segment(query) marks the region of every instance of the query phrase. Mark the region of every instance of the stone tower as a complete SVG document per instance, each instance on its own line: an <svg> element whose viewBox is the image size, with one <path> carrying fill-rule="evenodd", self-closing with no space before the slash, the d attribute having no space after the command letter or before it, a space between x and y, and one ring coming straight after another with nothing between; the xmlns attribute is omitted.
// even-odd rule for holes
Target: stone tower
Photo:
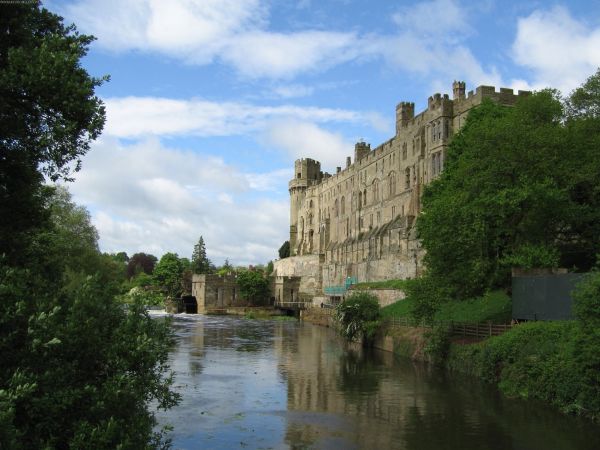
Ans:
<svg viewBox="0 0 600 450"><path fill-rule="evenodd" d="M452 85L453 89L453 98L454 100L463 99L465 98L465 93L466 85L464 81L457 81L455 80Z"/></svg>
<svg viewBox="0 0 600 450"><path fill-rule="evenodd" d="M290 255L293 256L297 254L297 250L302 244L305 232L305 225L300 218L299 213L304 203L307 188L320 182L323 176L319 162L309 158L296 160L295 163L294 178L289 182L290 204Z"/></svg>
<svg viewBox="0 0 600 450"><path fill-rule="evenodd" d="M406 128L410 120L414 118L414 108L415 106L413 102L400 102L396 108L396 135L401 134L401 129Z"/></svg>

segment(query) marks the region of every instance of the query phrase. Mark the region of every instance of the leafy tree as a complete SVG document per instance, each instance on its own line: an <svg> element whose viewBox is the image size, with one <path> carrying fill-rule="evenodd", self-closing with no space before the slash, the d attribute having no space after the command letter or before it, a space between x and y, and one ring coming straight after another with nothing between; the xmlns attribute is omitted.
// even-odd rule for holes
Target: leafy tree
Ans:
<svg viewBox="0 0 600 450"><path fill-rule="evenodd" d="M41 8L36 2L3 5L0 22L0 448L22 449L41 448L146 448L163 446L162 433L153 431L157 421L149 408L150 402L167 409L178 400L170 389L167 361L171 331L167 324L149 319L141 304L136 303L126 312L115 299L119 277L113 269L119 268L111 258L98 253L97 235L86 210L73 204L66 190L44 186L44 175L51 180L68 179L71 167L78 171L80 159L100 132L104 122L104 109L93 91L102 81L91 77L79 65L92 38L77 33L74 27L64 27L61 18Z"/></svg>
<svg viewBox="0 0 600 450"><path fill-rule="evenodd" d="M205 244L202 236L200 236L198 243L194 247L192 258L192 269L193 273L202 274L210 273L211 265L209 259L207 258Z"/></svg>
<svg viewBox="0 0 600 450"><path fill-rule="evenodd" d="M336 319L340 324L340 332L349 341L362 338L364 344L370 344L375 336L380 324L381 315L378 300L374 295L363 291L355 292L343 302L336 307Z"/></svg>
<svg viewBox="0 0 600 450"><path fill-rule="evenodd" d="M89 150L90 143L100 134L105 120L104 107L94 91L105 79L90 77L79 63L93 38L76 32L74 26L64 27L61 18L40 7L36 2L3 6L0 18L0 162L0 254L5 254L13 260L26 261L30 234L47 220L45 201L48 191L43 185L44 175L54 181L63 178L68 179L72 169L79 170L81 157Z"/></svg>
<svg viewBox="0 0 600 450"><path fill-rule="evenodd" d="M286 240L279 249L278 252L280 259L282 259L286 258L290 256L290 245L289 241Z"/></svg>
<svg viewBox="0 0 600 450"><path fill-rule="evenodd" d="M165 253L155 267L153 273L153 277L155 284L163 289L167 295L173 298L179 297L182 291L182 286L184 267L181 261L176 253Z"/></svg>
<svg viewBox="0 0 600 450"><path fill-rule="evenodd" d="M454 138L449 147L446 167L441 176L426 188L423 197L423 211L417 221L418 232L427 253L425 259L429 275L435 284L446 289L451 296L461 298L476 296L493 287L509 287L511 266L536 267L576 266L581 269L589 268L599 244L597 235L599 215L590 197L597 196L588 182L600 176L592 174L588 166L600 169L597 159L573 138L582 134L573 126L566 127L562 105L555 91L546 90L521 99L514 108L503 107L489 101L472 111L465 126Z"/></svg>
<svg viewBox="0 0 600 450"><path fill-rule="evenodd" d="M266 275L270 275L273 273L274 267L273 261L269 261L269 262L266 267L265 271Z"/></svg>
<svg viewBox="0 0 600 450"><path fill-rule="evenodd" d="M257 305L263 305L268 303L269 293L268 281L261 272L247 270L238 272L237 278L237 282L240 291L240 295L247 300L250 304Z"/></svg>
<svg viewBox="0 0 600 450"><path fill-rule="evenodd" d="M129 260L127 266L127 277L131 278L142 272L146 274L151 275L158 260L154 255L143 253L135 253Z"/></svg>

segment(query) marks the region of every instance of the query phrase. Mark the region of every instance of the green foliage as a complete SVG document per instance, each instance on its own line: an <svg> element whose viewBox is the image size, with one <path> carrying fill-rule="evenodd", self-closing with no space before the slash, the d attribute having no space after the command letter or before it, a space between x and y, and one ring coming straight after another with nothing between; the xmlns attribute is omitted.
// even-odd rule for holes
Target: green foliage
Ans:
<svg viewBox="0 0 600 450"><path fill-rule="evenodd" d="M395 289L404 290L409 282L409 280L401 279L394 279L390 280L371 282L365 282L359 283L352 285L352 290L357 290L380 289Z"/></svg>
<svg viewBox="0 0 600 450"><path fill-rule="evenodd" d="M150 320L141 304L134 302L127 312L115 299L123 274L123 263L98 252L97 234L85 209L73 204L66 189L44 186L43 174L51 180L68 179L72 169L78 170L80 159L100 132L104 122L104 110L93 90L103 81L91 77L80 67L80 60L86 53L91 37L78 34L74 27L64 27L61 18L41 8L38 1L3 7L0 17L0 201L0 448L20 449L81 448L154 448L164 446L164 435L154 430L156 423L149 404L168 409L178 398L170 389L172 381L168 374L167 357L172 335L168 323Z"/></svg>
<svg viewBox="0 0 600 450"><path fill-rule="evenodd" d="M600 118L572 117L568 120L556 92L545 90L519 100L514 107L506 108L492 102L485 102L470 113L466 124L451 142L444 171L439 178L426 187L423 197L423 211L417 220L417 229L426 252L425 261L429 275L437 285L445 287L453 298L477 297L490 288L510 286L510 267L575 267L584 270L591 266L600 245L600 162L593 150L600 145Z"/></svg>
<svg viewBox="0 0 600 450"><path fill-rule="evenodd" d="M274 269L274 265L273 261L269 261L265 269L265 272L267 276L271 275L272 274Z"/></svg>
<svg viewBox="0 0 600 450"><path fill-rule="evenodd" d="M600 334L597 329L586 330L576 321L562 322L531 322L519 325L500 336L487 339L481 343L469 345L452 345L448 357L448 366L454 369L468 372L489 382L496 383L506 395L528 399L538 399L556 406L568 413L581 415L600 420Z"/></svg>
<svg viewBox="0 0 600 450"><path fill-rule="evenodd" d="M184 267L177 254L175 253L165 253L154 268L153 275L154 284L162 289L166 294L172 298L176 298L179 297L182 291L182 286Z"/></svg>
<svg viewBox="0 0 600 450"><path fill-rule="evenodd" d="M205 244L202 236L201 235L197 244L195 244L192 256L191 268L193 273L200 274L205 274L210 273L210 262L208 258L207 259Z"/></svg>
<svg viewBox="0 0 600 450"><path fill-rule="evenodd" d="M269 299L269 290L268 281L261 272L246 270L247 271L238 272L237 281L240 291L240 295L253 305L257 306L267 304Z"/></svg>
<svg viewBox="0 0 600 450"><path fill-rule="evenodd" d="M600 329L600 272L596 271L587 275L576 287L572 294L574 301L573 310L582 327L588 331L596 329Z"/></svg>
<svg viewBox="0 0 600 450"><path fill-rule="evenodd" d="M164 295L160 292L153 289L145 289L141 287L134 287L126 294L120 297L122 302L131 304L136 303L147 306L160 306L164 305Z"/></svg>
<svg viewBox="0 0 600 450"><path fill-rule="evenodd" d="M425 355L427 355L432 363L436 365L442 365L446 360L450 347L450 333L448 327L444 325L438 325L425 334L426 342L424 350Z"/></svg>
<svg viewBox="0 0 600 450"><path fill-rule="evenodd" d="M290 256L290 245L289 241L285 241L279 249L278 252L280 259L282 259L286 258Z"/></svg>
<svg viewBox="0 0 600 450"><path fill-rule="evenodd" d="M439 284L428 272L427 274L419 278L409 280L405 288L406 296L413 301L413 307L411 311L411 315L415 321L430 323L432 322L436 313L444 303L448 302L450 295L450 290Z"/></svg>
<svg viewBox="0 0 600 450"><path fill-rule="evenodd" d="M381 315L378 300L374 295L366 292L355 292L343 302L339 304L336 308L335 316L340 325L340 331L345 338L349 341L362 338L365 344L371 344L380 326L380 321Z"/></svg>
<svg viewBox="0 0 600 450"><path fill-rule="evenodd" d="M487 293L481 297L458 301L448 301L440 305L433 318L433 323L446 322L459 322L476 323L489 321L502 324L508 323L511 319L512 305L510 297L503 291L493 291ZM381 312L383 317L403 317L409 319L413 317L412 312L416 302L412 298L407 298L382 308Z"/></svg>
<svg viewBox="0 0 600 450"><path fill-rule="evenodd" d="M7 254L12 260L21 259L25 263L30 234L47 219L45 203L47 191L43 186L44 175L53 181L63 178L68 179L73 169L78 171L81 157L89 150L90 143L101 133L105 118L104 107L93 91L104 79L93 78L81 67L80 60L86 53L92 37L77 33L74 27L64 27L61 18L40 7L36 2L3 6L0 18L0 118L0 183L3 192L0 196L0 254Z"/></svg>

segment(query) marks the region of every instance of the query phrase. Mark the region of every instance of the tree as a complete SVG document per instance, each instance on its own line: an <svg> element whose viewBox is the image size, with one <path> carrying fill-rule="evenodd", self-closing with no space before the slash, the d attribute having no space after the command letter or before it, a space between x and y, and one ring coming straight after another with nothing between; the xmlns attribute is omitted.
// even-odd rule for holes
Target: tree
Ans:
<svg viewBox="0 0 600 450"><path fill-rule="evenodd" d="M358 291L354 293L343 302L336 307L336 319L340 324L340 332L347 340L351 341L357 339L362 339L364 344L370 344L375 336L380 324L380 319L381 315L378 300L372 293Z"/></svg>
<svg viewBox="0 0 600 450"><path fill-rule="evenodd" d="M184 266L176 253L165 253L155 267L153 273L153 277L155 284L163 289L167 295L173 298L179 297L182 291L182 286Z"/></svg>
<svg viewBox="0 0 600 450"><path fill-rule="evenodd" d="M237 282L240 291L240 295L253 305L264 305L268 303L269 293L268 281L261 272L247 270L239 272L237 276Z"/></svg>
<svg viewBox="0 0 600 450"><path fill-rule="evenodd" d="M192 255L192 269L193 273L200 274L205 274L210 272L210 267L211 265L209 259L207 258L205 244L202 236L200 236L198 243L194 247Z"/></svg>
<svg viewBox="0 0 600 450"><path fill-rule="evenodd" d="M133 277L137 274L141 272L146 274L151 275L158 260L154 255L148 254L141 252L133 255L129 260L127 266L127 277L131 279Z"/></svg>
<svg viewBox="0 0 600 450"><path fill-rule="evenodd" d="M286 240L279 249L278 251L280 259L282 259L286 258L290 256L290 245L289 241Z"/></svg>
<svg viewBox="0 0 600 450"><path fill-rule="evenodd" d="M79 65L92 38L77 33L74 27L64 27L61 18L41 8L35 1L2 6L0 17L0 448L22 449L39 448L141 448L158 447L164 444L162 433L155 431L156 421L149 405L168 408L178 400L170 388L172 380L168 373L167 360L172 333L168 324L150 319L140 303L134 303L126 312L115 299L119 278L112 269L120 269L112 259L99 253L96 232L85 209L73 204L67 191L43 185L45 175L51 180L68 179L71 167L78 170L80 158L88 151L90 142L98 136L104 123L104 109L93 91L102 81L91 77Z"/></svg>
<svg viewBox="0 0 600 450"><path fill-rule="evenodd" d="M489 288L510 286L510 267L555 267L559 265L583 269L591 267L598 247L598 213L594 203L589 201L592 180L598 180L598 174L593 174L589 167L599 168L597 160L578 143L580 134L573 126L566 127L561 102L556 92L547 90L522 99L512 108L502 107L488 100L471 112L465 126L453 139L449 147L445 170L439 178L426 187L423 197L423 210L417 221L417 230L426 252L425 260L429 276L453 297L462 298L480 295Z"/></svg>
<svg viewBox="0 0 600 450"><path fill-rule="evenodd" d="M54 181L62 178L68 179L72 169L79 170L81 157L89 150L90 143L100 135L105 119L104 106L93 90L106 79L92 77L81 67L80 62L93 38L76 32L74 26L65 27L59 17L42 8L35 2L23 4L4 5L0 17L0 162L0 253L14 260L26 260L26 244L30 243L27 235L47 220L45 201L48 191L43 185L44 175Z"/></svg>

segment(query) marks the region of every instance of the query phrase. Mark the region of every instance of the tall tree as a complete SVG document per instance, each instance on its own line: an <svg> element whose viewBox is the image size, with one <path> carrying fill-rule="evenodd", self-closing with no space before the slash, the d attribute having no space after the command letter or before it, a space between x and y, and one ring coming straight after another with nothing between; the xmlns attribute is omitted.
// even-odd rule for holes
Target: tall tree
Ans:
<svg viewBox="0 0 600 450"><path fill-rule="evenodd" d="M97 235L86 210L73 204L66 191L44 186L44 175L51 180L68 179L71 167L78 169L80 159L100 132L104 122L104 109L93 91L102 81L89 76L79 63L92 39L62 25L62 19L40 7L39 2L4 2L0 7L0 448L22 449L41 448L145 448L162 445L161 435L154 430L156 421L148 406L153 402L160 407L169 407L176 401L166 372L170 338L169 327L149 318L140 304L134 304L126 313L115 299L114 262L98 253Z"/></svg>
<svg viewBox="0 0 600 450"><path fill-rule="evenodd" d="M201 235L196 245L195 243L194 249L192 255L192 269L193 273L200 274L205 274L210 272L210 267L211 265L209 259L207 258L205 244L202 236Z"/></svg>
<svg viewBox="0 0 600 450"><path fill-rule="evenodd" d="M582 126L583 122L575 119L565 125L565 115L557 92L545 90L520 100L515 107L507 108L487 101L470 113L466 125L454 138L449 147L446 167L441 176L426 188L423 198L423 211L417 222L419 235L427 252L425 258L429 276L435 278L435 285L447 287L456 298L478 295L488 288L509 286L511 267L565 267L590 268L599 249L598 185L600 169L599 158L593 155L599 145L600 127Z"/></svg>
<svg viewBox="0 0 600 450"><path fill-rule="evenodd" d="M154 255L144 253L140 252L141 253L135 253L129 260L127 266L127 275L129 279L141 272L151 275L158 260Z"/></svg>
<svg viewBox="0 0 600 450"><path fill-rule="evenodd" d="M279 249L278 252L280 259L282 259L286 258L290 256L290 245L289 241L286 240Z"/></svg>
<svg viewBox="0 0 600 450"><path fill-rule="evenodd" d="M53 180L68 179L72 169L79 170L81 158L89 149L90 143L100 134L105 120L104 107L93 91L105 79L92 77L82 68L80 62L93 38L76 32L74 26L65 27L59 17L40 7L34 1L0 5L0 30L0 253L12 259L26 259L26 236L47 219L45 204L47 192L43 185L44 175Z"/></svg>
<svg viewBox="0 0 600 450"><path fill-rule="evenodd" d="M181 261L176 253L165 253L155 267L153 273L155 284L162 288L168 296L174 298L179 296L182 291L183 273L185 269L184 265Z"/></svg>

